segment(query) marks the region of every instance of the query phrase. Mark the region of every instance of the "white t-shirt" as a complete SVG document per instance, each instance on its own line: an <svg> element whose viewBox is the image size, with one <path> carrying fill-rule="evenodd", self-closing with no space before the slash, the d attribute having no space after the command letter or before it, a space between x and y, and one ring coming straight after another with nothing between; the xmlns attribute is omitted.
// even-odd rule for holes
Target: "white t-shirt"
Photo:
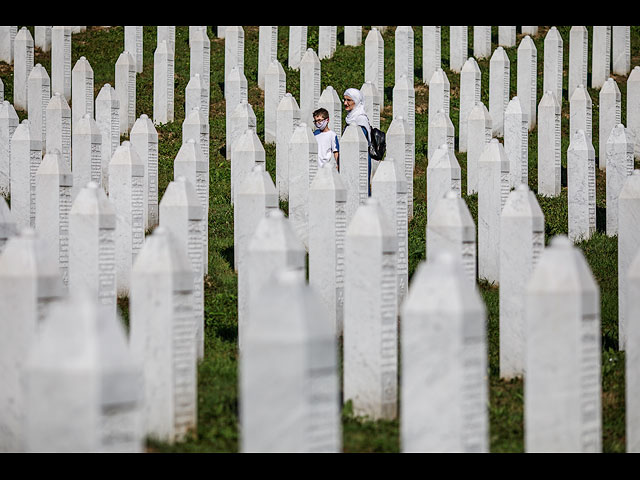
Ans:
<svg viewBox="0 0 640 480"><path fill-rule="evenodd" d="M330 130L326 132L321 132L317 129L314 133L318 146L318 155L317 160L319 168L320 167L334 158L334 152L339 152L339 146L336 133Z"/></svg>

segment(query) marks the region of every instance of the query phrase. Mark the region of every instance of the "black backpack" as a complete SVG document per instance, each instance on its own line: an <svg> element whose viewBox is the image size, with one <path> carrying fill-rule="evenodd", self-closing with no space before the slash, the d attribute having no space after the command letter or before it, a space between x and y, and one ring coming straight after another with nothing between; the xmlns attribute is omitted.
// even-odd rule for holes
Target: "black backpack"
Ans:
<svg viewBox="0 0 640 480"><path fill-rule="evenodd" d="M371 127L371 137L369 141L369 154L372 159L378 160L382 160L385 154L386 150L386 134L377 128Z"/></svg>

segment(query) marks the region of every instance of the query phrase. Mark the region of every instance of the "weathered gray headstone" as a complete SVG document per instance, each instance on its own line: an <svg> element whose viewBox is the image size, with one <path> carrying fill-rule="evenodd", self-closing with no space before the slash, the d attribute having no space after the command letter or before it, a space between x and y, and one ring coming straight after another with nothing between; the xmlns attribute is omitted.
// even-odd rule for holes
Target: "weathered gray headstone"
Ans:
<svg viewBox="0 0 640 480"><path fill-rule="evenodd" d="M397 26L395 30L394 43L394 49L395 53L394 58L395 74L394 78L396 82L403 75L407 76L413 85L414 73L414 34L412 26Z"/></svg>
<svg viewBox="0 0 640 480"><path fill-rule="evenodd" d="M309 48L304 54L299 64L300 76L300 101L301 121L309 125L313 125L313 112L316 108L321 94L321 64L318 56L313 49Z"/></svg>
<svg viewBox="0 0 640 480"><path fill-rule="evenodd" d="M288 67L293 70L298 70L303 56L307 49L307 26L289 26L289 33L288 62Z"/></svg>
<svg viewBox="0 0 640 480"><path fill-rule="evenodd" d="M491 47L492 43L491 38L491 26L473 26L473 34L474 38L473 45L473 54L476 59L488 59L491 55Z"/></svg>
<svg viewBox="0 0 640 480"><path fill-rule="evenodd" d="M436 208L440 200L444 197L446 193L452 190L461 195L461 169L458 161L453 152L447 144L443 143L438 147L429 161L426 174L427 182L427 193L426 197L427 211L427 220Z"/></svg>
<svg viewBox="0 0 640 480"><path fill-rule="evenodd" d="M360 46L362 43L362 26L344 26L344 46Z"/></svg>
<svg viewBox="0 0 640 480"><path fill-rule="evenodd" d="M225 77L234 67L244 74L245 62L245 34L242 26L228 26L225 35ZM196 73L201 73L199 72L192 72L192 76Z"/></svg>
<svg viewBox="0 0 640 480"><path fill-rule="evenodd" d="M374 26L369 32L365 40L365 82L370 81L375 84L381 94L381 108L384 108L384 40L379 30Z"/></svg>
<svg viewBox="0 0 640 480"><path fill-rule="evenodd" d="M437 67L429 82L429 94L428 113L430 118L439 110L444 110L448 115L450 110L450 83L445 72L442 68Z"/></svg>
<svg viewBox="0 0 640 480"><path fill-rule="evenodd" d="M405 118L401 116L394 117L386 133L386 142L387 144L386 157L393 158L403 166L404 170L405 180L407 183L407 211L409 221L413 216L413 194L414 190L413 177L415 157L415 153L413 139L409 131L409 127Z"/></svg>
<svg viewBox="0 0 640 480"><path fill-rule="evenodd" d="M142 73L143 69L143 26L124 26L124 50L130 52L135 63L135 69L137 73Z"/></svg>
<svg viewBox="0 0 640 480"><path fill-rule="evenodd" d="M253 170L254 166L259 165L265 166L266 157L264 148L258 136L255 131L251 129L247 129L235 142L231 160L231 194L232 204L235 204L235 192L237 188L244 180L247 175Z"/></svg>
<svg viewBox="0 0 640 480"><path fill-rule="evenodd" d="M337 40L337 26L319 26L318 41L318 52L317 54L320 60L328 58L332 58L336 50Z"/></svg>
<svg viewBox="0 0 640 480"><path fill-rule="evenodd" d="M230 161L232 146L232 123L231 118L235 110L240 104L248 101L248 83L244 73L235 67L228 74L225 83L225 103L226 113L225 117L226 125L226 159Z"/></svg>
<svg viewBox="0 0 640 480"><path fill-rule="evenodd" d="M289 146L289 204L289 214L294 230L307 249L308 247L308 221L309 189L318 167L318 145L312 130L302 121L291 135Z"/></svg>
<svg viewBox="0 0 640 480"><path fill-rule="evenodd" d="M270 66L274 61L277 62L278 36L278 26L259 26L258 79L258 86L266 92L266 85L265 76Z"/></svg>
<svg viewBox="0 0 640 480"><path fill-rule="evenodd" d="M612 44L611 48L612 70L613 74L618 75L626 75L630 72L631 66L631 26L612 26Z"/></svg>
<svg viewBox="0 0 640 480"><path fill-rule="evenodd" d="M570 96L569 130L572 137L579 130L583 130L591 143L592 139L592 101L589 93L586 87L582 83L574 89L574 94Z"/></svg>
<svg viewBox="0 0 640 480"><path fill-rule="evenodd" d="M4 61L8 64L13 64L14 47L14 43L15 37L17 33L17 26L2 26L0 29L0 61Z"/></svg>
<svg viewBox="0 0 640 480"><path fill-rule="evenodd" d="M51 48L51 32L52 26L34 26L34 41L35 47L39 48L43 53L49 52Z"/></svg>
<svg viewBox="0 0 640 480"><path fill-rule="evenodd" d="M498 26L498 45L504 47L515 47L516 43L516 26Z"/></svg>
<svg viewBox="0 0 640 480"><path fill-rule="evenodd" d="M432 159L437 149L439 149L441 145L445 144L453 154L455 146L455 129L448 114L443 110L438 110L433 116L429 118L428 135L428 160Z"/></svg>
<svg viewBox="0 0 640 480"><path fill-rule="evenodd" d="M347 225L349 225L353 216L360 205L364 204L368 196L370 178L368 170L368 146L366 138L361 128L357 124L347 126L341 139L340 150L340 174L344 181L347 192L347 201L346 205L347 217Z"/></svg>

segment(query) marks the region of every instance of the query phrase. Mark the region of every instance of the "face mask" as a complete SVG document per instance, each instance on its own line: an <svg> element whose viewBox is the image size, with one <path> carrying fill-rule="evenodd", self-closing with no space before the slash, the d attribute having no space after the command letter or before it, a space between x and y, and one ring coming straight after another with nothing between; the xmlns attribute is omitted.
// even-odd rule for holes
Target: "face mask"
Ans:
<svg viewBox="0 0 640 480"><path fill-rule="evenodd" d="M317 122L315 122L315 124L316 128L320 130L324 130L328 124L329 119L324 119L324 120Z"/></svg>

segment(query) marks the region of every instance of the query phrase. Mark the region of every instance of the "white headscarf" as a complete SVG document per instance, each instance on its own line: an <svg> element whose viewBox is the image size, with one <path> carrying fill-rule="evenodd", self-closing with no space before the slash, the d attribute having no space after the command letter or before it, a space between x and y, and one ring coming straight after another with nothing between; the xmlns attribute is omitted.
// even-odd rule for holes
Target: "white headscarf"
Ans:
<svg viewBox="0 0 640 480"><path fill-rule="evenodd" d="M353 109L348 112L346 119L347 125L356 124L366 128L369 136L371 131L370 123L365 111L363 94L358 89L350 88L344 92L344 96L351 98L355 102Z"/></svg>

